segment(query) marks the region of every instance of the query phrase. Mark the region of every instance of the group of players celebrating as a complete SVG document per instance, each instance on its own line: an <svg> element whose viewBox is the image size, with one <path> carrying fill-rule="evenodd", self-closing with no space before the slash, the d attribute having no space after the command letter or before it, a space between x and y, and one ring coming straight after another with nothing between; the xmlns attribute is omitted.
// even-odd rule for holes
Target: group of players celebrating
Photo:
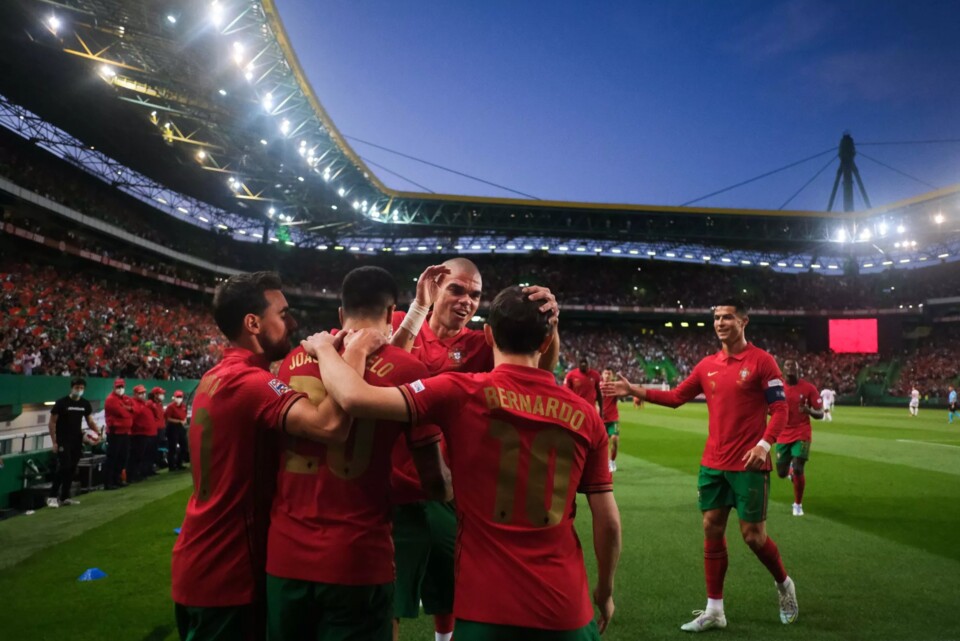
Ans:
<svg viewBox="0 0 960 641"><path fill-rule="evenodd" d="M703 517L707 606L681 629L696 632L727 626L722 594L727 562L725 531L730 510L736 507L744 540L775 578L781 622L794 623L798 613L795 587L765 526L772 445L777 444L777 473L792 475L799 505L809 441L809 416L817 416L819 396L800 385L798 368L785 364L788 386L773 357L746 341L747 311L738 300L717 301L713 325L723 349L701 361L690 376L672 391L650 390L605 371L601 381L581 362L581 383L559 386L552 375L559 355L559 306L544 287L507 287L492 300L483 331L465 327L479 307L483 280L472 261L456 258L424 270L408 313L397 312L398 288L391 274L377 267L361 267L347 274L341 289L340 329L314 334L290 352L290 334L297 328L276 275L266 272L233 276L217 289L213 317L231 344L220 363L205 374L196 391L190 435L194 489L173 555L172 591L180 637L187 640L397 639L400 619L416 617L421 607L435 617L436 639L465 641L598 639L614 615L614 578L621 548L620 516L613 494L611 441L617 435L616 399L629 396L674 408L704 393L709 411L709 434L700 469L699 502ZM576 493L585 494L592 518L597 575L591 592L574 522ZM590 388L592 403L572 388ZM283 360L275 376L269 364Z"/></svg>

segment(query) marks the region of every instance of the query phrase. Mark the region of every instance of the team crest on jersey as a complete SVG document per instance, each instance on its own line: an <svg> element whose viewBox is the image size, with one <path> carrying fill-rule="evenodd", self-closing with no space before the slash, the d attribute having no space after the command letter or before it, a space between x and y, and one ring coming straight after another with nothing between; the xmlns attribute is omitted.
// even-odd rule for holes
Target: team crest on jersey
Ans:
<svg viewBox="0 0 960 641"><path fill-rule="evenodd" d="M739 375L741 380L746 380L750 373L750 369L746 367L745 367L740 370Z"/></svg>
<svg viewBox="0 0 960 641"><path fill-rule="evenodd" d="M279 396L282 396L286 393L293 390L280 380L274 377L268 384L271 389Z"/></svg>
<svg viewBox="0 0 960 641"><path fill-rule="evenodd" d="M462 351L459 349L456 349L449 351L448 356L450 360L458 364L462 362Z"/></svg>

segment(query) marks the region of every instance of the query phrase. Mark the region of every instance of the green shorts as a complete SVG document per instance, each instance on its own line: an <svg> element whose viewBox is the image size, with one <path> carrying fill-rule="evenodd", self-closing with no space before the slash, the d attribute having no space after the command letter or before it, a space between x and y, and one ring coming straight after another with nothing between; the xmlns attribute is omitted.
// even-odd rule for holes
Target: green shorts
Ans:
<svg viewBox="0 0 960 641"><path fill-rule="evenodd" d="M175 604L175 619L181 641L233 641L254 640L255 636L254 608L248 605L225 607L192 607Z"/></svg>
<svg viewBox="0 0 960 641"><path fill-rule="evenodd" d="M619 424L616 420L612 422L606 422L605 425L608 435L608 437L617 436L619 435Z"/></svg>
<svg viewBox="0 0 960 641"><path fill-rule="evenodd" d="M457 619L455 623L454 638L458 641L514 641L518 640L529 641L600 641L600 636L596 622L592 621L580 629L560 631L484 623Z"/></svg>
<svg viewBox="0 0 960 641"><path fill-rule="evenodd" d="M789 443L775 443L776 453L776 459L779 461L782 457L786 456L790 458L795 458L808 460L811 446L811 441L796 441Z"/></svg>
<svg viewBox="0 0 960 641"><path fill-rule="evenodd" d="M392 618L393 584L351 586L320 583L276 577L268 574L266 580L267 604L267 637L269 641L280 641L296 639L309 639L319 641L346 641L356 639L375 641L392 641Z"/></svg>
<svg viewBox="0 0 960 641"><path fill-rule="evenodd" d="M426 614L452 614L454 593L454 554L457 527L456 514L451 504L433 501L422 501L395 506L393 517L393 531L396 573L394 612L395 618L415 618L419 616L421 601Z"/></svg>
<svg viewBox="0 0 960 641"><path fill-rule="evenodd" d="M698 480L699 509L704 511L726 507L735 507L742 522L765 522L769 490L769 471L721 471L701 465Z"/></svg>

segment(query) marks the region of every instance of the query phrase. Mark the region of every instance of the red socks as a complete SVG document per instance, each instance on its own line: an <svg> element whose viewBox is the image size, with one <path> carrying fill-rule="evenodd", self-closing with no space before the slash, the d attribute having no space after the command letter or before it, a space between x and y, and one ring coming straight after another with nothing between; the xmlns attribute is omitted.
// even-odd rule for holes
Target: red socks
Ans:
<svg viewBox="0 0 960 641"><path fill-rule="evenodd" d="M452 613L450 614L438 614L434 615L435 627L435 632L441 634L452 633L454 628L454 617Z"/></svg>
<svg viewBox="0 0 960 641"><path fill-rule="evenodd" d="M771 538L768 536L766 542L760 550L755 551L755 554L773 576L778 584L786 580L787 574L781 559L778 548Z"/></svg>
<svg viewBox="0 0 960 641"><path fill-rule="evenodd" d="M704 544L704 565L708 599L722 599L724 578L728 565L728 557L726 539L724 538L719 540L705 539Z"/></svg>
<svg viewBox="0 0 960 641"><path fill-rule="evenodd" d="M794 472L792 480L794 491L794 502L801 505L805 486L805 476L802 474L797 474Z"/></svg>

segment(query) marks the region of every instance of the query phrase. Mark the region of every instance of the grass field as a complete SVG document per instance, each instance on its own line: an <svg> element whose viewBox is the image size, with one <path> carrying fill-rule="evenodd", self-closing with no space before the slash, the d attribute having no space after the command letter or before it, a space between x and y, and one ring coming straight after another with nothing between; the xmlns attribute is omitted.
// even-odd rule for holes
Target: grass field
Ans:
<svg viewBox="0 0 960 641"><path fill-rule="evenodd" d="M723 639L926 640L960 639L957 611L960 594L960 424L946 425L946 411L922 411L920 418L910 419L906 409L839 408L833 423L816 423L802 519L791 516L792 489L787 481L773 480L768 526L798 587L800 618L794 626L780 625L773 580L731 528L729 540L730 562L725 591L728 629L710 634ZM87 494L79 506L39 512L0 523L0 591L3 613L0 638L19 641L42 639L160 641L176 639L169 593L169 555L190 489L188 475L159 476L122 492ZM684 638L677 626L704 605L700 519L696 506L696 471L706 432L706 407L697 404L674 411L649 406L639 411L622 404L622 441L615 489L623 518L624 550L617 577L616 614L605 639L620 640ZM424 618L404 624L401 639L433 640L432 626ZM103 580L81 584L75 579L89 567L99 567L109 575ZM586 549L591 549L587 509L581 509L579 527Z"/></svg>

